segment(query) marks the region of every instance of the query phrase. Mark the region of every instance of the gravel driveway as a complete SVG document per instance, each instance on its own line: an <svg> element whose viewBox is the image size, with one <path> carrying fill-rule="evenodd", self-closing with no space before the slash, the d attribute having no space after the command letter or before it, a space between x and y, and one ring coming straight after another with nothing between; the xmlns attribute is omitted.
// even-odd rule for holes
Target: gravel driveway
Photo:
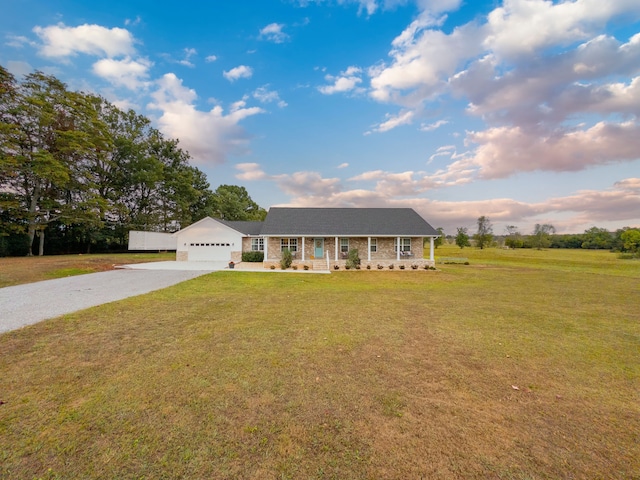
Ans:
<svg viewBox="0 0 640 480"><path fill-rule="evenodd" d="M124 269L82 275L15 286L0 288L0 333L16 329L65 314L103 304L165 288L211 272L204 270L146 270Z"/></svg>

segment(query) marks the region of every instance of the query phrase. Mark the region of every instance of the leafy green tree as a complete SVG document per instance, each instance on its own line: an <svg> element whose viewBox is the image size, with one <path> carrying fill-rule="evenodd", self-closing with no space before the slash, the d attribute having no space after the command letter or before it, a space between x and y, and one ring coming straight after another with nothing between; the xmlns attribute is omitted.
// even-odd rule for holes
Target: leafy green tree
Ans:
<svg viewBox="0 0 640 480"><path fill-rule="evenodd" d="M627 229L621 234L621 238L624 243L624 249L629 252L631 252L636 255L640 252L640 229Z"/></svg>
<svg viewBox="0 0 640 480"><path fill-rule="evenodd" d="M466 246L470 246L469 236L467 232L468 231L466 227L458 227L457 230L457 234L455 238L455 242L457 246L458 246L462 249Z"/></svg>
<svg viewBox="0 0 640 480"><path fill-rule="evenodd" d="M491 245L493 238L493 228L489 218L485 216L482 216L477 219L477 227L478 225L477 233L473 235L476 246L482 249L487 246Z"/></svg>
<svg viewBox="0 0 640 480"><path fill-rule="evenodd" d="M439 234L439 236L434 239L434 247L437 248L442 245L443 245L445 238L444 228L443 227L439 227L435 230L437 230Z"/></svg>
<svg viewBox="0 0 640 480"><path fill-rule="evenodd" d="M505 239L505 246L512 248L523 248L524 244L522 236L518 230L518 226L510 225L506 227L507 236Z"/></svg>
<svg viewBox="0 0 640 480"><path fill-rule="evenodd" d="M236 221L262 221L266 216L267 212L251 199L245 187L229 185L221 185L215 190L212 200L212 216L225 220Z"/></svg>
<svg viewBox="0 0 640 480"><path fill-rule="evenodd" d="M614 237L607 229L599 228L594 226L584 232L583 239L583 243L581 244L581 248L588 249L612 249Z"/></svg>
<svg viewBox="0 0 640 480"><path fill-rule="evenodd" d="M550 224L535 224L534 231L531 237L531 242L533 247L540 250L549 246L551 241L550 237L555 231L555 227Z"/></svg>
<svg viewBox="0 0 640 480"><path fill-rule="evenodd" d="M3 123L10 126L2 129L2 139L0 143L3 161L0 188L10 193L18 206L15 210L15 220L25 222L30 244L33 245L36 234L40 237L39 254L43 254L45 230L51 222L79 223L93 221L100 199L91 193L90 182L84 174L85 157L102 146L102 141L94 130L102 130L100 121L90 107L84 95L67 91L66 86L54 77L37 72L26 76L24 81L16 89L10 104L6 104L6 94L3 98ZM86 129L91 124L92 130Z"/></svg>

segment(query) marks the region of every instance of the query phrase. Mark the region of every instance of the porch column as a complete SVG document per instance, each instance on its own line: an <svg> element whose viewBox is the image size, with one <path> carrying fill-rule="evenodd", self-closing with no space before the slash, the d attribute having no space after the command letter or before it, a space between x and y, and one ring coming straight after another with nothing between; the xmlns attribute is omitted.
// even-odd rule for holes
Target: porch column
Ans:
<svg viewBox="0 0 640 480"><path fill-rule="evenodd" d="M397 237L397 246L396 244L397 249L396 253L397 257L397 261L400 261L400 237Z"/></svg>
<svg viewBox="0 0 640 480"><path fill-rule="evenodd" d="M305 261L305 238L303 235L302 240L302 261Z"/></svg>
<svg viewBox="0 0 640 480"><path fill-rule="evenodd" d="M264 261L267 261L268 259L268 245L269 237L264 237Z"/></svg>
<svg viewBox="0 0 640 480"><path fill-rule="evenodd" d="M338 243L338 237L335 237L335 261L338 261L338 252L339 248Z"/></svg>
<svg viewBox="0 0 640 480"><path fill-rule="evenodd" d="M368 261L371 261L371 237L368 237L368 244L367 249L368 257Z"/></svg>
<svg viewBox="0 0 640 480"><path fill-rule="evenodd" d="M430 237L430 261L433 262L434 262L434 237Z"/></svg>

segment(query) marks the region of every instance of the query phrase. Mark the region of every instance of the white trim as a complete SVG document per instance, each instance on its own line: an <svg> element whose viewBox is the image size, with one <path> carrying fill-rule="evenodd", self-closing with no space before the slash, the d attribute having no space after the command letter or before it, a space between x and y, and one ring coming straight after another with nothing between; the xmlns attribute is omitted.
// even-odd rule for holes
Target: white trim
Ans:
<svg viewBox="0 0 640 480"><path fill-rule="evenodd" d="M302 240L302 254L301 252L302 257L302 261L305 261L305 238L303 235Z"/></svg>
<svg viewBox="0 0 640 480"><path fill-rule="evenodd" d="M368 255L368 261L371 261L371 237L367 237L368 243L367 249Z"/></svg>

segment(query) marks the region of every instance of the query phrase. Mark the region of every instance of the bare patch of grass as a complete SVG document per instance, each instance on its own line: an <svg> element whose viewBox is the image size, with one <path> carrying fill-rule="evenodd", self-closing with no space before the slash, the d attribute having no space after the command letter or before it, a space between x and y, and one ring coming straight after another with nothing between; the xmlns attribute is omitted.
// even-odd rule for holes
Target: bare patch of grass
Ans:
<svg viewBox="0 0 640 480"><path fill-rule="evenodd" d="M635 478L640 470L640 408L638 404L640 326L634 302L640 273L608 275L585 273L585 268L570 270L495 261L490 267L454 265L440 267L440 272L341 272L330 275L279 275L243 272L218 272L165 290L69 315L0 336L0 478L262 478L334 478L338 479L455 478Z"/></svg>
<svg viewBox="0 0 640 480"><path fill-rule="evenodd" d="M56 256L30 257L8 257L0 258L0 288L8 286L28 283L67 276L111 270L117 265L162 261L175 260L175 253L126 253L123 254L60 255Z"/></svg>

